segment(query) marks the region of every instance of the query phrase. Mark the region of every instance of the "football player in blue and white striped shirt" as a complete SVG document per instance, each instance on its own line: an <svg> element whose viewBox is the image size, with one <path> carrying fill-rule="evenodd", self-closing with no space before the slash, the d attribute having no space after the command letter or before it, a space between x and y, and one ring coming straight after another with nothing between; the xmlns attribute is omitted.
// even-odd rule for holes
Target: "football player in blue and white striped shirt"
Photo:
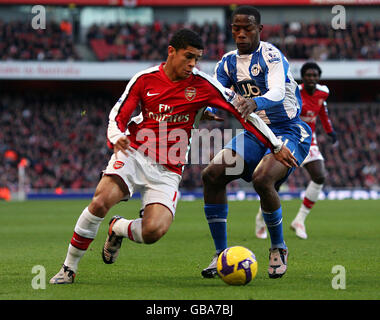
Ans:
<svg viewBox="0 0 380 320"><path fill-rule="evenodd" d="M256 113L285 144L290 149L300 165L308 154L311 141L311 131L309 126L299 118L302 104L298 86L290 71L288 62L284 55L274 46L267 42L260 41L260 33L263 28L259 11L252 6L240 6L232 14L232 33L237 49L225 54L215 67L215 76L224 87L231 88L245 98L237 108L243 118L248 119L252 112ZM215 245L216 253L210 265L201 272L204 277L214 277L216 273L216 263L218 255L227 247L227 224L228 207L226 193L226 185L235 179L242 178L248 182L252 181L254 188L260 197L260 206L271 240L268 274L270 278L278 278L286 273L288 250L283 237L282 220L282 209L278 193L279 187L287 178L294 168L288 168L276 160L267 148L252 135L247 130L235 137L219 152L208 166L202 173L204 188L205 213ZM228 174L227 170L236 165L241 160L244 166L243 172L239 174Z"/></svg>

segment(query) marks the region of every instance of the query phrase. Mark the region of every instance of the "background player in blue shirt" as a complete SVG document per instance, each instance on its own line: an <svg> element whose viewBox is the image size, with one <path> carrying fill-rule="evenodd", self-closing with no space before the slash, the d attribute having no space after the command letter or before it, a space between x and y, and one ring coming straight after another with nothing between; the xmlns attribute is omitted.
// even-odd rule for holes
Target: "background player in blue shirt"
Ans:
<svg viewBox="0 0 380 320"><path fill-rule="evenodd" d="M233 87L234 91L245 97L237 108L243 118L248 119L252 111L261 117L274 133L290 149L300 165L308 154L311 141L311 128L299 118L302 104L298 86L289 70L289 63L282 53L270 43L260 41L260 33L263 28L259 11L252 6L240 6L232 14L232 34L238 49L225 54L215 69L215 77L227 88ZM216 273L216 265L218 254L227 248L227 222L228 208L226 192L226 185L235 179L242 178L248 182L252 181L254 188L259 195L261 208L265 222L271 238L268 273L270 278L278 278L285 274L287 267L288 250L283 237L282 220L282 209L278 192L279 187L287 178L294 168L290 169L277 161L267 148L254 136L245 131L232 139L215 157L202 173L202 177L204 185L204 207L205 213L215 245L216 252L209 266L202 271L203 277L214 277ZM243 163L241 172L231 170L237 167L239 163Z"/></svg>

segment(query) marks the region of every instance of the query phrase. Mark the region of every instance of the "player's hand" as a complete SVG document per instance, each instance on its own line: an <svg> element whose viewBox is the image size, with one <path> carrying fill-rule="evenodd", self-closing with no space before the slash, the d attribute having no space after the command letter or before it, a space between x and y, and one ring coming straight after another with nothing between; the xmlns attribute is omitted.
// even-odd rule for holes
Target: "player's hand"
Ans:
<svg viewBox="0 0 380 320"><path fill-rule="evenodd" d="M332 147L337 147L339 143L337 137L337 133L335 131L331 131L333 132L328 133L329 138L330 137L332 145L334 146Z"/></svg>
<svg viewBox="0 0 380 320"><path fill-rule="evenodd" d="M221 122L225 120L224 119L211 112L210 110L205 110L200 120L203 121L205 120L210 121L217 121Z"/></svg>
<svg viewBox="0 0 380 320"><path fill-rule="evenodd" d="M280 162L285 166L289 168L296 167L298 167L296 158L294 156L288 148L284 145L283 145L281 149L277 153L273 153L276 160Z"/></svg>
<svg viewBox="0 0 380 320"><path fill-rule="evenodd" d="M257 106L254 100L249 98L245 98L240 95L237 95L237 99L235 103L234 104L235 108L241 115L243 119L247 120L248 116L257 109Z"/></svg>
<svg viewBox="0 0 380 320"><path fill-rule="evenodd" d="M114 145L113 147L116 159L117 159L117 154L120 150L124 155L128 156L127 150L132 151L131 147L130 146L130 141L127 136L122 136L122 137L118 139L118 140Z"/></svg>

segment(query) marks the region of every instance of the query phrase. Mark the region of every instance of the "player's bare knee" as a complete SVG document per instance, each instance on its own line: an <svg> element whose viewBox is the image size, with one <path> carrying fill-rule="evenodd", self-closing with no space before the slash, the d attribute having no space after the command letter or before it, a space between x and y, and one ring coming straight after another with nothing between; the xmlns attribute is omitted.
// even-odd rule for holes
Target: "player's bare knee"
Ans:
<svg viewBox="0 0 380 320"><path fill-rule="evenodd" d="M106 215L110 208L109 207L104 200L100 197L94 197L91 202L89 206L89 211L95 215L100 217L104 217Z"/></svg>
<svg viewBox="0 0 380 320"><path fill-rule="evenodd" d="M258 193L265 192L270 189L274 188L274 184L270 178L265 173L265 171L255 171L252 178L252 182L255 189Z"/></svg>
<svg viewBox="0 0 380 320"><path fill-rule="evenodd" d="M313 176L312 181L317 184L322 185L325 183L325 177L326 179L325 175L320 175L315 177L314 178Z"/></svg>
<svg viewBox="0 0 380 320"><path fill-rule="evenodd" d="M145 244L152 244L156 242L166 233L167 229L159 226L151 225L144 225L142 231L142 236Z"/></svg>
<svg viewBox="0 0 380 320"><path fill-rule="evenodd" d="M220 170L214 165L208 165L202 172L202 180L205 186L206 185L220 185L222 181L220 173Z"/></svg>

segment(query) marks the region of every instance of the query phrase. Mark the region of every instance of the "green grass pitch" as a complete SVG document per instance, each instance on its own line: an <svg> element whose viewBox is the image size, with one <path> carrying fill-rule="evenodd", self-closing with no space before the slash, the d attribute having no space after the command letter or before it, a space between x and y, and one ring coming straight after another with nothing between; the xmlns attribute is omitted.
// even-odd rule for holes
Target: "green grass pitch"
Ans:
<svg viewBox="0 0 380 320"><path fill-rule="evenodd" d="M235 287L226 285L221 279L203 279L199 273L209 263L214 251L213 244L204 215L202 201L179 202L175 219L167 234L158 242L152 245L137 244L125 239L116 264L107 265L102 262L101 253L109 218L115 213L130 218L137 217L140 202L134 200L114 206L102 224L97 237L80 263L75 283L71 285L49 285L48 281L59 269L64 260L77 218L89 201L35 201L0 203L0 233L1 237L0 256L0 300L74 300L78 299L153 300L303 300L380 300L380 202L376 200L319 201L307 219L308 240L298 240L289 227L301 201L283 201L284 232L289 251L288 272L282 279L269 279L267 273L269 240L259 240L254 237L254 219L259 205L258 201L242 201L230 202L228 227L229 245L242 245L252 250L257 257L259 270L255 279L246 286ZM32 279L41 273L32 273L32 268L37 265L43 266L46 271L46 289L32 289ZM342 284L343 274L331 272L335 265L343 266L345 271L345 289L334 289L332 285L335 276L340 276L338 283Z"/></svg>

